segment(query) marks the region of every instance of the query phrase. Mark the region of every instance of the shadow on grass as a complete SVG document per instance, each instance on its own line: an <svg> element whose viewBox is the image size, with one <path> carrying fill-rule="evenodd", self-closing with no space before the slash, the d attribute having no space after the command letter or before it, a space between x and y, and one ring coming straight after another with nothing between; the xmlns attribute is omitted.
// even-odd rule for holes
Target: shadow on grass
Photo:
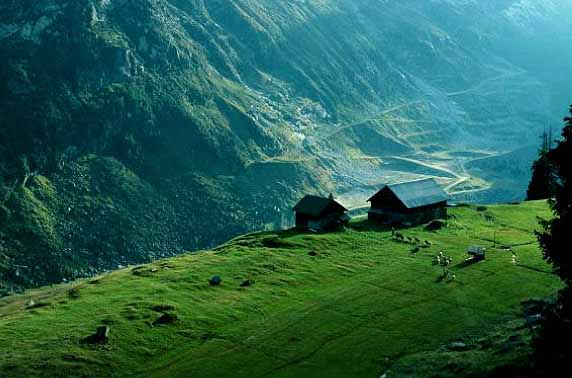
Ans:
<svg viewBox="0 0 572 378"><path fill-rule="evenodd" d="M557 274L553 271L548 270L544 270L537 268L525 265L518 264L518 267L524 268L530 270L541 273L555 275Z"/></svg>
<svg viewBox="0 0 572 378"><path fill-rule="evenodd" d="M410 229L420 225L413 225L407 226L400 224L386 224L379 222L366 219L356 221L352 221L347 227L355 231L389 231L393 230L398 232L398 231Z"/></svg>
<svg viewBox="0 0 572 378"><path fill-rule="evenodd" d="M346 232L346 228L340 227L332 230L322 231L313 231L301 229L293 228L287 230L283 230L271 232L271 234L282 240L287 240L293 237L304 235L314 235L314 236L318 235L343 234ZM352 227L347 227L350 228Z"/></svg>
<svg viewBox="0 0 572 378"><path fill-rule="evenodd" d="M467 259L457 264L456 267L462 269L478 263L479 262L485 260L471 259Z"/></svg>

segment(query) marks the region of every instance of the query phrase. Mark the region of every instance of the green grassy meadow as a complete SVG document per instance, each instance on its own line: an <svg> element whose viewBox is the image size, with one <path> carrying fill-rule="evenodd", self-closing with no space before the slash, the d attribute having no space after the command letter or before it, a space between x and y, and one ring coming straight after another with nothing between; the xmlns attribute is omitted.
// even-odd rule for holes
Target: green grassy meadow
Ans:
<svg viewBox="0 0 572 378"><path fill-rule="evenodd" d="M451 208L446 228L433 232L418 227L400 230L406 236L419 239L421 248L414 253L417 242L408 243L394 240L390 231L377 228L358 218L346 231L328 234L306 234L290 231L249 234L233 240L215 249L130 268L71 284L33 290L22 295L0 298L0 377L379 377L389 370L387 376L436 376L428 367L435 363L431 356L458 339L467 342L497 337L495 345L500 346L507 329L520 329L521 301L533 297L552 296L561 285L543 260L533 233L537 225L537 216L549 218L550 212L545 202L531 202L518 205L471 206ZM523 356L520 352L488 353L482 341L478 351L446 353L452 376L462 369L485 371ZM110 339L106 345L86 345L79 342L102 324L110 326ZM456 274L456 280L441 279L443 268L432 263L440 249L455 259L449 269ZM463 264L467 247L474 244L487 247L487 260L474 264ZM153 326L153 322L165 312L173 313L179 319L171 324ZM220 286L210 287L207 280L218 274L223 280ZM518 263L514 266L508 246L517 254ZM250 287L240 287L245 280L255 281Z"/></svg>

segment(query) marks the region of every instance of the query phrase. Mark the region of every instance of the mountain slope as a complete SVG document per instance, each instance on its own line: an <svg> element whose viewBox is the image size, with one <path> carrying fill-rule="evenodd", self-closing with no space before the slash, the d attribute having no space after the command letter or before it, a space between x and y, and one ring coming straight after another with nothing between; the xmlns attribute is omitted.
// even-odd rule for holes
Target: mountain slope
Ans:
<svg viewBox="0 0 572 378"><path fill-rule="evenodd" d="M335 192L351 207L361 206L366 196L383 182L428 175L437 177L462 200L481 194L484 201L513 200L524 192L525 180L511 181L501 190L486 191L493 183L472 174L470 162L476 158L492 158L533 143L540 130L557 116L566 99L555 100L552 94L567 95L562 66L553 65L550 73L539 67L538 58L522 53L548 45L553 52L567 45L567 23L558 16L570 10L568 3L553 1L390 1L308 0L302 1L206 0L79 1L9 0L0 4L0 229L0 292L69 279L88 273L213 245L245 231L289 225L291 204L305 192ZM563 48L562 62L572 61ZM524 40L523 45L509 45L513 40Z"/></svg>
<svg viewBox="0 0 572 378"><path fill-rule="evenodd" d="M9 377L84 377L131 376L158 377L188 376L279 377L378 377L390 368L392 377L433 376L437 365L442 376L485 376L504 364L520 364L530 351L527 341L531 333L522 325L521 300L553 295L561 284L543 260L532 231L537 227L537 216L551 216L546 202L532 202L519 205L450 208L451 218L440 231L427 231L422 227L398 230L410 239L419 238L419 243L394 240L390 231L373 227L361 219L344 232L325 234L300 234L293 231L256 233L239 237L216 249L129 268L73 284L35 290L0 300L0 337L4 342L0 354L0 374ZM487 247L487 260L473 264L463 262L467 246L475 244ZM81 340L93 333L100 324L111 327L107 345L84 344ZM448 269L457 275L455 280L442 278L444 268L431 263L440 250L454 259ZM155 322L166 312L178 320L162 325ZM208 280L218 274L222 279L220 286L209 286ZM508 247L517 255L518 263L513 265ZM453 350L453 341L465 343Z"/></svg>

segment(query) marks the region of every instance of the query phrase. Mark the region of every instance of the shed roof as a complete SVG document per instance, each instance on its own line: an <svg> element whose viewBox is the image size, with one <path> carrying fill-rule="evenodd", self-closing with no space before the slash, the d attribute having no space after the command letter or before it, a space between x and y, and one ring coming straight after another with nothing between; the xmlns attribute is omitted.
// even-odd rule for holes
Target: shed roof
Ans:
<svg viewBox="0 0 572 378"><path fill-rule="evenodd" d="M297 205L292 209L299 213L315 217L318 217L322 215L330 208L337 208L342 211L348 211L346 208L332 198L328 198L311 195L306 195L303 199L299 201Z"/></svg>
<svg viewBox="0 0 572 378"><path fill-rule="evenodd" d="M404 204L406 208L411 209L435 204L449 200L449 195L445 192L435 179L430 178L420 180L387 185L367 201L370 201L378 195L383 190L387 188Z"/></svg>
<svg viewBox="0 0 572 378"><path fill-rule="evenodd" d="M468 253L471 254L484 254L486 250L484 247L476 246L470 246L467 250Z"/></svg>

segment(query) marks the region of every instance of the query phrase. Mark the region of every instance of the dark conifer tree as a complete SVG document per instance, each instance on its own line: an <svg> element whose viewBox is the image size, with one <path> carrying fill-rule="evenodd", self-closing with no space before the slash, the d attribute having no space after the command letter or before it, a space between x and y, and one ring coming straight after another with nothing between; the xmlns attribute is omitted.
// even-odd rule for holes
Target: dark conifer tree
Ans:
<svg viewBox="0 0 572 378"><path fill-rule="evenodd" d="M553 166L556 178L554 198L550 201L555 217L551 220L543 222L544 231L538 235L545 259L551 263L562 280L565 287L559 294L559 298L555 306L547 310L536 343L536 349L541 375L546 376L561 376L567 370L572 359L572 239L571 235L572 231L572 106L570 106L570 115L564 119L565 126L562 132L562 141L558 142L557 147L548 153L548 158Z"/></svg>
<svg viewBox="0 0 572 378"><path fill-rule="evenodd" d="M565 126L562 132L562 141L559 141L556 148L548 152L547 157L555 175L554 186L554 197L550 201L551 206L555 214L555 219L544 222L545 232L539 235L539 239L544 252L545 258L554 265L555 269L566 284L572 283L572 244L570 244L571 239L569 233L572 232L571 214L572 206L572 106L570 106L570 116L565 118Z"/></svg>
<svg viewBox="0 0 572 378"><path fill-rule="evenodd" d="M532 177L527 190L527 200L535 200L548 199L553 197L555 188L555 180L554 169L548 156L552 146L552 141L551 132L549 133L543 132L543 143L539 153L539 158L533 163L532 170Z"/></svg>

